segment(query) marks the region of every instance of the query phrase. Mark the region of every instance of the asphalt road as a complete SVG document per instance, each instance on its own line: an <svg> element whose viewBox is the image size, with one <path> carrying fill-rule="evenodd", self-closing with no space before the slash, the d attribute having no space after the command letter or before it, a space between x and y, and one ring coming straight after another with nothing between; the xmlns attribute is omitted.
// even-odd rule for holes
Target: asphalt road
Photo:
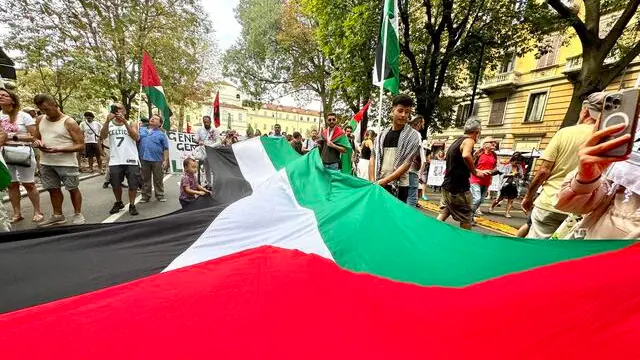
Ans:
<svg viewBox="0 0 640 360"><path fill-rule="evenodd" d="M140 203L136 205L140 213L137 217L129 215L126 189L123 189L123 200L126 206L120 213L114 215L108 214L115 200L111 187L103 189L104 176L93 177L80 182L80 187L83 197L83 212L87 223L120 222L156 217L167 214L180 209L180 205L178 201L180 174L175 175L165 175L164 181L166 197L168 201L163 203L156 201L154 197L150 203ZM21 210L24 220L13 225L13 230L23 230L37 227L32 221L33 209L29 199L24 197L21 202ZM63 190L64 196L63 211L70 225L74 213L68 192ZM46 218L52 215L51 203L47 192L40 193L41 208ZM11 204L7 201L4 205L12 216ZM140 200L140 193L136 199Z"/></svg>
<svg viewBox="0 0 640 360"><path fill-rule="evenodd" d="M510 214L513 218L507 218L503 215L505 214L506 200L502 201L501 206L495 208L493 214L489 214L489 206L491 203L492 199L490 200L486 200L481 204L480 209L483 214L482 217L500 223L508 225L517 229L518 228L527 222L527 216L521 209L521 199L515 199L513 208ZM429 191L427 194L431 203L439 204L441 196L441 193L436 193Z"/></svg>
<svg viewBox="0 0 640 360"><path fill-rule="evenodd" d="M180 205L178 201L180 174L166 175L164 179L167 202L161 203L152 198L150 203L140 203L136 205L140 213L138 216L130 216L128 210L126 190L123 194L123 200L127 206L119 214L112 215L108 213L115 200L111 188L106 189L102 188L104 176L97 176L81 181L80 188L83 195L83 213L86 219L86 223L107 223L129 221L150 218L164 215L180 209ZM21 209L24 220L13 225L13 230L24 230L37 227L31 220L32 216L32 207L28 198L23 197L21 203ZM522 211L513 211L514 218L510 219L503 218L504 207L498 208L495 215L486 216L495 221L518 227L527 220ZM73 208L68 193L63 189L64 196L63 211L70 225L73 214ZM52 210L48 193L40 193L41 208L46 218L51 215ZM495 235L505 235L501 233L477 226L472 230L481 233ZM436 218L438 213L427 210L421 210L425 215ZM438 194L429 193L430 200L437 203L439 198ZM454 227L459 225L450 218L446 222ZM4 203L11 215L10 203ZM484 212L488 205L484 205L482 209ZM139 193L137 199L141 199Z"/></svg>

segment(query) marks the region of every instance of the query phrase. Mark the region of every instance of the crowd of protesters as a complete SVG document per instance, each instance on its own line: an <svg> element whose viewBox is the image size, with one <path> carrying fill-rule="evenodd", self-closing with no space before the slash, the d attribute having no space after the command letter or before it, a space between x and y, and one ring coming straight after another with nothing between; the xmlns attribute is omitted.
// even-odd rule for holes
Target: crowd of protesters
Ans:
<svg viewBox="0 0 640 360"><path fill-rule="evenodd" d="M162 179L169 162L167 135L162 128L163 118L158 114L140 123L126 121L124 106L115 103L103 124L90 112L84 112L84 120L79 123L61 111L54 98L45 94L38 95L32 100L37 109L21 107L20 98L12 90L0 89L0 145L11 179L8 191L12 212L10 217L4 206L0 207L0 230L8 230L11 224L24 220L20 205L20 186L24 188L33 208L32 221L42 227L64 224L68 222L62 211L63 198L62 185L68 191L74 210L71 224L83 224L82 195L79 188L80 153L88 160L90 173L95 162L99 173L104 173L103 159L108 157L105 187L112 186L115 202L109 213L116 214L125 207L122 197L123 188L128 188L129 214L138 215L135 203L137 193L141 192L141 202L150 202L153 195L159 203L166 201ZM373 182L412 207L418 206L418 200L428 200L427 176L432 159L445 161L446 169L442 185L432 190L441 191L439 220L444 221L451 216L464 229L471 229L477 216L481 216L480 206L487 198L494 176L500 175L499 193L489 205L489 213L506 200L505 217L510 218L525 178L524 157L518 152L513 153L506 164L500 165L496 152L497 142L489 137L481 138L482 126L480 120L473 116L466 120L463 135L453 141L446 151L429 152L427 140L420 140L425 123L422 116L412 117L414 102L410 96L400 95L393 98L389 126L381 129L380 134L368 129L360 139L351 126L340 128L336 114L330 112L322 129L309 131L305 139L300 132L283 133L278 123L268 135L256 131L246 137L264 136L286 139L297 153L304 155L316 149L327 172L343 169L345 155L350 154L354 176ZM640 182L634 172L636 168L627 163L628 156L616 157L604 156L607 151L633 141L630 135L610 139L621 127L612 127L596 131L606 93L593 93L585 100L577 124L558 130L538 161L538 166L520 205L529 218L517 235L532 238L635 238L640 236ZM184 163L184 175L181 181L179 201L183 207L199 196L210 194L212 177L211 166L206 155L206 147L230 146L243 139L234 129L221 133L212 125L210 116L203 116L202 127L196 131L195 140L204 153L199 163L187 158ZM35 180L36 174L51 198L52 216L44 219ZM201 184L195 180L201 165L205 176Z"/></svg>

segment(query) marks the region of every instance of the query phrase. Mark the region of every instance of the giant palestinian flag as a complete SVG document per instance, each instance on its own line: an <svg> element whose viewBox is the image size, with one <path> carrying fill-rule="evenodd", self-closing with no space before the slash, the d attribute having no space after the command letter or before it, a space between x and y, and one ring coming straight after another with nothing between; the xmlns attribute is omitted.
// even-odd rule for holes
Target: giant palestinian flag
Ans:
<svg viewBox="0 0 640 360"><path fill-rule="evenodd" d="M150 103L157 107L161 113L163 118L163 128L168 131L170 128L170 118L172 114L158 74L155 66L151 58L148 53L144 52L141 67L141 85Z"/></svg>
<svg viewBox="0 0 640 360"><path fill-rule="evenodd" d="M535 241L478 234L441 223L398 201L377 185L343 173L324 169L317 149L301 157L282 139L262 137L207 151L214 175L214 198L201 198L186 209L163 217L126 223L74 226L14 233L0 238L0 312L8 312L0 316L0 354L9 359L69 359L316 358L352 359L356 358L509 359L640 359L640 246L632 241Z"/></svg>
<svg viewBox="0 0 640 360"><path fill-rule="evenodd" d="M400 67L399 69L400 50L398 32L398 0L384 0L381 17L379 37L376 50L376 55L373 76L373 81L376 86L382 87L394 94L399 93L399 83ZM404 6L410 6L408 3Z"/></svg>

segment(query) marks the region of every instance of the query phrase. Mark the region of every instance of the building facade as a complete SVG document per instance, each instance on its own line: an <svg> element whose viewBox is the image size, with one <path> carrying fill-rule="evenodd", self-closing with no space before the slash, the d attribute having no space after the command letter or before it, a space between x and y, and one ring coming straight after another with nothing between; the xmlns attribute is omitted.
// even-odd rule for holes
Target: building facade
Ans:
<svg viewBox="0 0 640 360"><path fill-rule="evenodd" d="M581 45L576 36L565 40L561 34L551 34L546 40L550 46L550 52L539 58L535 58L535 51L519 57L507 54L503 63L496 73L487 75L480 84L473 110L470 106L471 90L460 94L460 101L455 110L455 125L441 133L433 133L429 135L433 151L446 148L456 139L463 134L462 127L466 118L475 114L483 123L482 137L490 136L497 140L501 149L510 149L514 151L528 152L534 149L543 151L552 137L559 129L570 102L573 87L569 80L570 76L581 69ZM607 87L607 91L618 90L622 81L622 88L632 87L640 74L640 58L636 58L621 76L617 78ZM601 21L601 37L605 36L619 15L619 12L604 17ZM606 59L605 64L613 64L615 58Z"/></svg>
<svg viewBox="0 0 640 360"><path fill-rule="evenodd" d="M220 131L235 130L242 135L246 134L249 124L253 130L259 130L263 134L273 131L274 124L280 124L282 131L288 134L298 131L305 137L313 129L318 129L321 119L320 112L301 108L271 104L263 104L259 107L243 106L246 99L235 85L222 81L218 86L220 106ZM198 109L191 109L185 113L184 131L188 123L193 129L202 126L202 116L207 115L212 116L212 103L207 102ZM216 97L214 92L212 99Z"/></svg>

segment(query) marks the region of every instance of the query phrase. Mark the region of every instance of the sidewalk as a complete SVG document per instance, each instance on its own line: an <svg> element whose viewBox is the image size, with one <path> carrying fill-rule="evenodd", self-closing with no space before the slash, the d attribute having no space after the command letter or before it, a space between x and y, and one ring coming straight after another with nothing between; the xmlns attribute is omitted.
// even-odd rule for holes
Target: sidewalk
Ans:
<svg viewBox="0 0 640 360"><path fill-rule="evenodd" d="M520 199L515 199L513 208L511 212L512 218L505 218L504 213L506 204L506 200L502 202L501 207L496 207L493 214L489 214L488 210L492 200L486 200L481 204L480 209L484 215L476 217L477 226L499 232L507 235L514 236L520 226L527 222L527 217L521 209ZM435 212L439 212L439 205L441 197L441 193L437 192L435 193L429 190L427 194L429 201L419 201L420 205L427 210Z"/></svg>
<svg viewBox="0 0 640 360"><path fill-rule="evenodd" d="M81 172L79 179L81 181L93 178L99 176L104 176L104 174L96 173L86 173L82 174ZM37 183L37 188L39 193L41 193L45 191L40 183ZM9 202L9 197L10 196L6 195L2 197L2 203L5 203ZM27 194L23 187L21 187L21 197L24 198ZM6 193L6 189L4 192Z"/></svg>

